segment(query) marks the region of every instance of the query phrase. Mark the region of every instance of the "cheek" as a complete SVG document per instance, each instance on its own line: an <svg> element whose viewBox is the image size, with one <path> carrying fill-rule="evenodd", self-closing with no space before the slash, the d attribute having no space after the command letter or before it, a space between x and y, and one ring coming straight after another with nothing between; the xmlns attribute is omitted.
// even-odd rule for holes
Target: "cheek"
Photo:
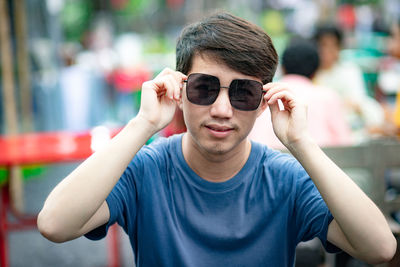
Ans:
<svg viewBox="0 0 400 267"><path fill-rule="evenodd" d="M255 121L257 117L257 112L254 111L254 113L252 110L251 114L244 114L240 115L238 114L237 118L241 123L239 126L241 130L241 131L245 131L247 133L251 131L254 125Z"/></svg>
<svg viewBox="0 0 400 267"><path fill-rule="evenodd" d="M194 128L191 126L194 126L199 123L204 116L204 111L202 107L197 105L192 104L185 99L182 103L182 108L185 124L186 124L188 128Z"/></svg>
<svg viewBox="0 0 400 267"><path fill-rule="evenodd" d="M184 121L187 126L188 130L189 129L193 128L191 127L194 123L192 114L186 110L186 111L183 112Z"/></svg>

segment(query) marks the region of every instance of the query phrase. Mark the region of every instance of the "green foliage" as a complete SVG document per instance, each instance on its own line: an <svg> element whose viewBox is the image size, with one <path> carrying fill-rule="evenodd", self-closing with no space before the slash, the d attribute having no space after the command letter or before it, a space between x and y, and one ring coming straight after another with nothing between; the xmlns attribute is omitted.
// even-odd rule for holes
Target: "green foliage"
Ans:
<svg viewBox="0 0 400 267"><path fill-rule="evenodd" d="M145 10L149 3L149 1L145 0L128 0L126 4L118 8L119 7L114 7L115 12L120 15L127 15L131 16L141 14Z"/></svg>
<svg viewBox="0 0 400 267"><path fill-rule="evenodd" d="M6 183L8 174L8 171L4 168L0 168L0 186L2 186Z"/></svg>
<svg viewBox="0 0 400 267"><path fill-rule="evenodd" d="M285 33L285 26L284 17L282 13L278 11L274 10L268 10L264 12L263 12L261 20L261 25L264 30L270 35L280 35L284 33Z"/></svg>
<svg viewBox="0 0 400 267"><path fill-rule="evenodd" d="M162 53L169 52L170 47L171 48L169 43L168 45L168 40L162 35L155 35L153 36L152 36L146 40L146 44L144 48L144 52L147 54L158 53Z"/></svg>
<svg viewBox="0 0 400 267"><path fill-rule="evenodd" d="M45 166L41 165L26 165L22 167L22 176L24 181L35 178L39 178L45 171L46 170ZM4 167L0 167L0 186L2 186L7 182L8 178L8 170Z"/></svg>
<svg viewBox="0 0 400 267"><path fill-rule="evenodd" d="M23 179L26 180L33 178L37 178L44 173L46 169L45 166L41 165L25 165L27 166L23 166L22 171Z"/></svg>
<svg viewBox="0 0 400 267"><path fill-rule="evenodd" d="M63 9L61 13L61 19L60 17L61 22L65 35L66 40L71 41L80 41L83 34L88 28L90 23L91 17L93 11L92 2L87 0L77 1L70 0L66 1Z"/></svg>

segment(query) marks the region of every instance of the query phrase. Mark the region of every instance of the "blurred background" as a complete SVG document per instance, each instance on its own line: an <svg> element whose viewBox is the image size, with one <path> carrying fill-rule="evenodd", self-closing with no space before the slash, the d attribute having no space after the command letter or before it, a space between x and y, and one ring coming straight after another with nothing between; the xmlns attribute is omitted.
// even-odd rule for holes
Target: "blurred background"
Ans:
<svg viewBox="0 0 400 267"><path fill-rule="evenodd" d="M175 41L183 26L217 10L225 10L258 24L271 36L280 55L293 35L312 39L318 26L324 24L335 24L343 33L340 49L341 61L350 61L360 68L365 93L379 101L381 105L394 105L394 97L399 85L393 76L379 83L380 74L394 62L386 63L392 24L397 22L400 13L398 0L355 0L351 1L285 0L236 0L232 1L216 0L50 0L43 1L33 0L2 0L2 51L4 55L1 62L1 117L0 130L3 135L15 131L20 133L36 131L84 131L99 125L114 127L122 126L137 112L141 83L157 74L164 67L175 68Z"/></svg>
<svg viewBox="0 0 400 267"><path fill-rule="evenodd" d="M81 238L67 244L52 244L40 236L35 229L34 218L51 189L97 146L106 141L137 113L139 108L141 83L153 77L165 67L175 69L175 44L181 30L185 25L217 10L224 10L244 18L262 27L271 37L280 56L295 39L305 40L312 44L319 58L318 66L307 79L310 86L332 90L339 109L325 108L340 121L326 126L327 135L319 143L328 148L367 149L362 151L380 159L371 159L379 168L386 162L393 162L381 172L380 184L371 183L368 179L375 179L374 169L369 173L361 165L372 166L366 158L356 157L364 161L351 170L355 178L381 205L390 200L397 201L400 190L400 153L376 149L384 147L398 148L400 126L400 1L394 0L148 0L0 0L0 184L2 192L0 247L0 266L133 266L134 260L129 243L120 231L111 239L94 242ZM321 256L316 263L298 261L297 266L368 266L359 262ZM263 126L253 129L252 139L280 149L280 143L274 143L267 136L269 130L265 128L268 118L259 118ZM172 123L154 137L167 136L185 131L181 114L178 110ZM395 223L400 221L400 216L393 207L385 213ZM279 66L275 80L284 79L289 73ZM342 150L338 157L354 158L353 150ZM334 130L339 123L344 130L340 134ZM307 249L297 255L307 258ZM315 129L317 136L321 129Z"/></svg>

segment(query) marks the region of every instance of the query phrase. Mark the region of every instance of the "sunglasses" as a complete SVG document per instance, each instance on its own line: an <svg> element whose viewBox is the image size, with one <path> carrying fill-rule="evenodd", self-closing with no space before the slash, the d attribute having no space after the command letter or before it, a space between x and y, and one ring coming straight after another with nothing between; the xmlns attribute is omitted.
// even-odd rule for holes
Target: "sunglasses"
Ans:
<svg viewBox="0 0 400 267"><path fill-rule="evenodd" d="M191 103L199 105L210 105L214 103L218 96L221 88L228 88L229 99L232 107L239 110L248 111L256 110L260 103L263 95L266 91L263 88L263 84L255 80L243 79L237 79L233 80L228 87L221 86L218 78L211 75L199 73L193 73L188 76L188 80L183 81L187 84L186 89L187 98Z"/></svg>

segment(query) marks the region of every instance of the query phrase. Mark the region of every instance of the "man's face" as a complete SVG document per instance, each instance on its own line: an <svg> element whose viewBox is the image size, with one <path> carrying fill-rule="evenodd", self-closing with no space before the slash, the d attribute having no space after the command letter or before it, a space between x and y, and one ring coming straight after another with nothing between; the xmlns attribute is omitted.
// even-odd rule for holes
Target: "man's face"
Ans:
<svg viewBox="0 0 400 267"><path fill-rule="evenodd" d="M214 103L206 106L193 104L187 98L185 85L180 106L183 111L184 117L188 132L188 143L203 153L207 153L213 155L221 155L232 151L240 145L245 145L245 140L247 136L252 128L256 118L265 109L266 104L260 105L257 110L251 111L243 111L233 108L230 103L227 88L221 88L218 96ZM220 81L220 85L228 87L233 79L249 79L261 82L261 80L255 77L245 75L231 69L227 66L214 60L211 56L203 55L196 55L193 59L191 71L187 74L196 73L201 73L216 76Z"/></svg>

